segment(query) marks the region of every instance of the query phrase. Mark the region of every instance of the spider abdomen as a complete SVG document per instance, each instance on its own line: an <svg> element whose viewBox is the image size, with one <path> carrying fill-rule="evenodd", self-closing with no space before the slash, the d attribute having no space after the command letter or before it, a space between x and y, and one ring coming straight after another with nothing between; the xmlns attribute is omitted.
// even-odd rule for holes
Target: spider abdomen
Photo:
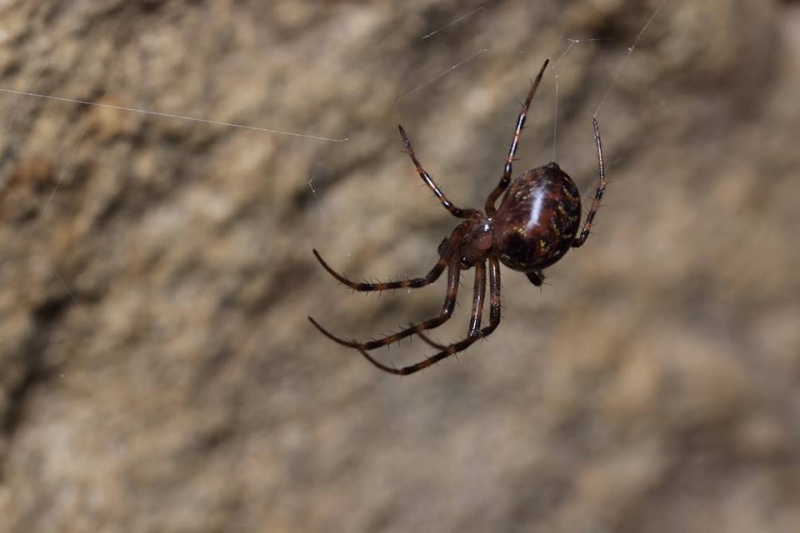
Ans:
<svg viewBox="0 0 800 533"><path fill-rule="evenodd" d="M555 163L551 163L528 171L511 183L493 219L494 243L500 260L508 267L518 271L529 272L541 270L558 261L572 245L580 225L581 209L580 194L573 180Z"/></svg>

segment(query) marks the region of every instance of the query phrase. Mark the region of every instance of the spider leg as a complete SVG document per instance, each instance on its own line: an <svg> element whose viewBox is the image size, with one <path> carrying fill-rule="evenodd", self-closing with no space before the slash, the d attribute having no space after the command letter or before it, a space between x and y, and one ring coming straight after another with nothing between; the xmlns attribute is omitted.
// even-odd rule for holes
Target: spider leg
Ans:
<svg viewBox="0 0 800 533"><path fill-rule="evenodd" d="M518 118L517 123L512 141L504 168L504 172L500 181L496 187L487 198L485 206L486 215L490 217L494 215L496 211L494 205L498 199L510 184L514 157L517 150L522 130L524 126L531 102L537 90L543 76L545 70L549 63L549 58L544 63L534 82L531 87Z"/></svg>
<svg viewBox="0 0 800 533"><path fill-rule="evenodd" d="M475 265L475 276L473 292L473 304L468 334L468 338L479 337L481 325L486 289L486 263L482 261Z"/></svg>
<svg viewBox="0 0 800 533"><path fill-rule="evenodd" d="M419 332L435 328L447 321L452 315L455 306L460 276L459 258L451 253L447 255L451 258L448 268L448 284L444 302L439 316L412 325L407 328L382 338L364 342L350 341L337 337L325 329L311 317L308 318L314 326L330 339L342 345L364 351L372 350L382 346L388 345Z"/></svg>
<svg viewBox="0 0 800 533"><path fill-rule="evenodd" d="M606 182L603 153L598 125L596 118L592 118L599 165L599 182L593 202L588 214L582 230L579 236L574 239L572 246L576 248L584 244L590 234L590 230L595 216L600 206L601 200L604 194L607 182Z"/></svg>
<svg viewBox="0 0 800 533"><path fill-rule="evenodd" d="M440 277L446 266L448 260L445 255L441 255L435 266L424 277L388 282L377 282L373 283L359 282L353 282L343 275L332 269L322 258L318 251L314 248L313 253L324 269L340 282L354 290L363 292L372 291L381 291L405 288L418 288L426 286L434 282Z"/></svg>
<svg viewBox="0 0 800 533"><path fill-rule="evenodd" d="M360 349L361 354L376 367L389 373L400 375L408 375L424 369L439 361L464 350L478 340L491 334L499 324L501 315L501 288L499 263L496 257L490 257L489 278L491 296L490 315L490 324L482 329L473 336L445 347L435 354L429 357L425 361L398 369L380 363L373 358L364 350ZM473 301L473 318L477 313L477 308L482 304L476 297ZM429 340L420 333L423 339ZM438 344L431 341L432 345Z"/></svg>
<svg viewBox="0 0 800 533"><path fill-rule="evenodd" d="M473 293L473 306L472 310L468 336L470 338L480 335L480 329L485 297L486 281L486 264L482 262L475 265L476 269ZM434 341L428 336L421 332L416 333L424 342L438 350L446 350L447 346Z"/></svg>
<svg viewBox="0 0 800 533"><path fill-rule="evenodd" d="M402 125L398 125L399 131L405 145L407 152L412 160L418 173L426 185L430 188L441 203L453 216L460 218L471 218L479 212L473 209L462 209L456 206L449 201L439 187L435 183L428 173L424 170L417 158L413 149L410 141Z"/></svg>
<svg viewBox="0 0 800 533"><path fill-rule="evenodd" d="M370 350L396 342L415 333L438 327L450 318L455 307L460 278L460 258L458 254L463 238L461 226L457 226L446 241L447 243L434 270L440 265L447 265L447 275L448 279L445 299L439 316L412 325L407 328L383 338L364 342L360 342L353 340L349 341L335 336L324 328L309 315L309 321L322 333L330 339L345 346L361 350ZM338 276L334 271L329 270L338 280ZM320 255L316 254L321 261Z"/></svg>
<svg viewBox="0 0 800 533"><path fill-rule="evenodd" d="M447 348L447 345L442 344L432 340L429 336L421 332L417 332L417 336L418 336L426 343L430 346L438 350L443 350Z"/></svg>

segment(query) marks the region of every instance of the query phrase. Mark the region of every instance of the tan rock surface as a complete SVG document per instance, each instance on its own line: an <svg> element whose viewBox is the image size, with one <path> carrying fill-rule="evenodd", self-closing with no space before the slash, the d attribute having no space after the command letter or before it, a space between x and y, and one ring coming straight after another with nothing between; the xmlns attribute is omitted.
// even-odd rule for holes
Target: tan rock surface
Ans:
<svg viewBox="0 0 800 533"><path fill-rule="evenodd" d="M800 521L800 201L800 11L797 3L755 0L667 1L604 99L605 93L658 1L465 2L44 1L0 3L0 88L110 105L106 108L0 92L0 531L434 531L795 532ZM454 221L424 189L402 149L395 125L402 120L425 166L456 204L479 207L499 177L519 104L544 57L560 58L570 39L602 38L576 44L545 78L521 146L516 171L546 163L553 155L554 79L558 80L557 158L588 198L593 190L596 166L590 119L598 107L611 182L591 240L548 271L548 285L539 291L520 274L503 270L504 321L491 339L418 375L402 379L380 373L358 355L324 339L305 320L309 313L344 337L372 337L437 311L445 287L373 297L351 294L315 264L312 246L352 278L405 277L425 273ZM458 315L434 337L455 340L466 331L471 276L466 273ZM328 138L334 142L125 111L119 106ZM417 340L377 355L396 364L420 360L427 346Z"/></svg>

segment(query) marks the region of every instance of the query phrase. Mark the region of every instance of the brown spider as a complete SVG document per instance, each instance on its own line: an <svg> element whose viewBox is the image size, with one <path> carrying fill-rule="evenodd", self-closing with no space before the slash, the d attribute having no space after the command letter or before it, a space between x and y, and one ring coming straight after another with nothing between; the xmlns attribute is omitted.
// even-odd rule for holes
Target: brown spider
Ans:
<svg viewBox="0 0 800 533"><path fill-rule="evenodd" d="M323 267L340 282L357 291L381 291L404 288L420 288L433 283L447 269L447 287L444 304L438 317L426 320L383 338L365 342L349 341L335 336L310 317L310 322L326 336L339 344L356 349L376 367L389 373L404 375L414 373L463 350L496 330L501 318L501 304L500 261L511 269L523 272L535 286L541 286L545 280L542 270L558 261L572 247L580 247L587 239L606 186L602 147L597 121L592 119L599 166L599 185L581 232L578 234L582 210L579 190L573 181L555 162L527 171L511 182L512 165L529 108L549 61L546 60L530 89L519 116L501 180L485 201L485 213L472 209L462 209L451 203L418 161L405 131L399 126L400 135L420 177L453 216L464 219L438 246L439 260L425 277L382 283L355 283L333 270L314 249L314 254ZM446 346L430 340L423 332L440 326L452 316L458 292L461 271L475 267L475 273L471 317L467 338ZM398 341L415 334L439 351L422 362L398 369L380 363L366 352ZM487 261L490 293L489 326L481 327L486 289ZM494 204L506 192L498 208Z"/></svg>

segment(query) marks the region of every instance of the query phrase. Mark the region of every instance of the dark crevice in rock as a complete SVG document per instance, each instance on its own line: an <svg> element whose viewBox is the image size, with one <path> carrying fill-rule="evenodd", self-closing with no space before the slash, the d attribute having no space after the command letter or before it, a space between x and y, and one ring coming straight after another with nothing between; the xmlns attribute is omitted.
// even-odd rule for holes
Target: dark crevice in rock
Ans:
<svg viewBox="0 0 800 533"><path fill-rule="evenodd" d="M19 355L22 361L23 370L19 379L7 391L7 409L0 414L0 440L6 441L6 447L13 439L14 435L24 420L33 391L42 384L48 381L53 372L44 359L55 325L74 302L70 295L57 298L52 298L43 302L32 311L35 324L34 332L23 346ZM0 481L4 478L4 465L0 462Z"/></svg>

